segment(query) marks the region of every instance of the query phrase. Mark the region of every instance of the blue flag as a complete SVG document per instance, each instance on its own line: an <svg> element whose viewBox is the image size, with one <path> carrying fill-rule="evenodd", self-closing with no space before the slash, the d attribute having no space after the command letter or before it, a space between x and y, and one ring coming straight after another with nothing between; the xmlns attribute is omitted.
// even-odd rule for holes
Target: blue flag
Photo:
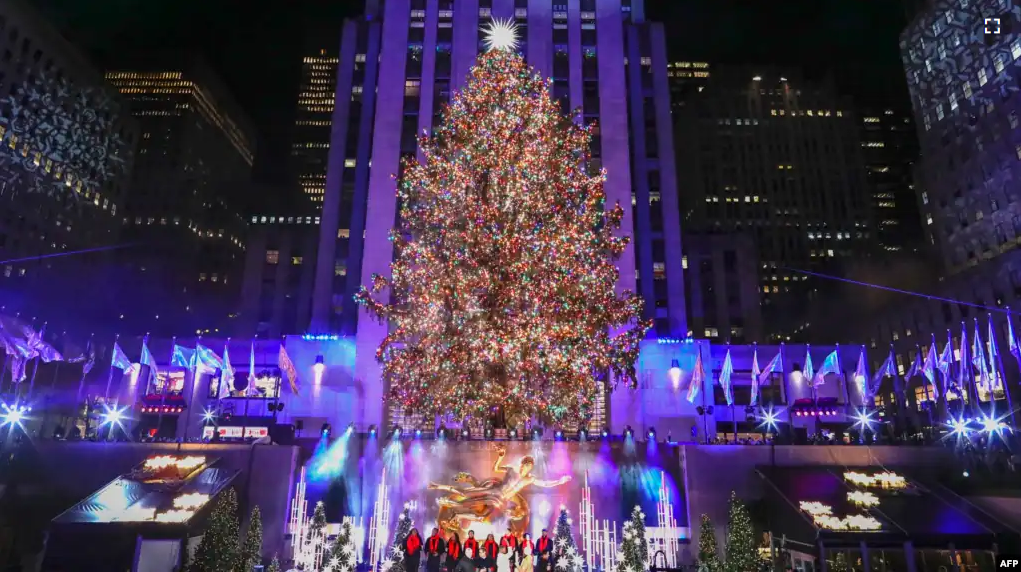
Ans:
<svg viewBox="0 0 1021 572"><path fill-rule="evenodd" d="M719 379L720 385L723 387L726 400L728 405L733 405L733 397L731 385L731 377L733 373L733 367L730 350L728 348L726 355L721 371Z"/></svg>
<svg viewBox="0 0 1021 572"><path fill-rule="evenodd" d="M111 367L126 371L132 367L132 363L116 341L114 344L111 362Z"/></svg>
<svg viewBox="0 0 1021 572"><path fill-rule="evenodd" d="M195 350L183 347L175 344L173 347L173 352L171 361L171 365L188 369L192 369L194 366L196 354Z"/></svg>

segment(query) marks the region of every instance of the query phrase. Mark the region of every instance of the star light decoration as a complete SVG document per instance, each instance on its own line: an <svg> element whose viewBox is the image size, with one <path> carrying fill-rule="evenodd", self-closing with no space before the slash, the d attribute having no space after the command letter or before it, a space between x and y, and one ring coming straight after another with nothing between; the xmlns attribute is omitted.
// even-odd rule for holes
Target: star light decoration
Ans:
<svg viewBox="0 0 1021 572"><path fill-rule="evenodd" d="M594 172L589 145L593 126L579 126L562 114L547 85L515 52L508 50L507 24L493 21L490 34L492 49L480 55L464 89L454 97L433 137L420 140L421 163L412 155L403 162L398 188L400 224L391 234L395 254L389 278L377 274L354 297L375 317L388 324L390 332L377 349L392 404L425 417L448 415L456 419L487 416L499 408L513 427L532 416L556 422L582 421L592 413L602 380L611 373L610 390L619 382L636 388L635 364L640 344L653 322L642 319L643 300L632 291L616 292L619 270L615 265L631 238L620 233L623 207L605 204L605 171Z"/></svg>
<svg viewBox="0 0 1021 572"><path fill-rule="evenodd" d="M513 19L493 19L482 29L485 35L483 40L484 46L487 51L497 50L512 51L516 50L519 44L517 35L518 31L518 26Z"/></svg>

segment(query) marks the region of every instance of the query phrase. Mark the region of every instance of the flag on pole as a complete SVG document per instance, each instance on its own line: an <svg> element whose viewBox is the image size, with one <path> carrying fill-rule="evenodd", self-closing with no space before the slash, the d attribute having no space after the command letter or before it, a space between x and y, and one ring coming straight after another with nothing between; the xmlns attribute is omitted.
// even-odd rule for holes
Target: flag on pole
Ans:
<svg viewBox="0 0 1021 572"><path fill-rule="evenodd" d="M919 346L916 345L916 352L911 365L908 371L904 376L907 381L913 378L913 377L921 375L922 369L922 351Z"/></svg>
<svg viewBox="0 0 1021 572"><path fill-rule="evenodd" d="M193 369L195 361L196 352L192 349L174 344L172 354L171 365L177 367L188 369Z"/></svg>
<svg viewBox="0 0 1021 572"><path fill-rule="evenodd" d="M210 349L202 345L197 343L195 350L195 361L194 370L201 372L214 372L223 368L223 360Z"/></svg>
<svg viewBox="0 0 1021 572"><path fill-rule="evenodd" d="M696 345L696 360L687 394L687 399L689 403L693 403L697 396L705 379L705 373L699 345Z"/></svg>
<svg viewBox="0 0 1021 572"><path fill-rule="evenodd" d="M884 377L895 375L895 362L892 348L887 358L876 372L872 378L870 386L867 389L867 397L872 398L877 392Z"/></svg>
<svg viewBox="0 0 1021 572"><path fill-rule="evenodd" d="M1021 365L1021 347L1019 347L1017 338L1014 332L1012 314L1008 309L1007 319L1008 327L1008 351L1014 356L1016 361Z"/></svg>
<svg viewBox="0 0 1021 572"><path fill-rule="evenodd" d="M753 355L751 375L751 389L750 406L756 406L758 401L759 393L759 377L761 374L758 363L757 354L757 345L753 351Z"/></svg>
<svg viewBox="0 0 1021 572"><path fill-rule="evenodd" d="M940 391L936 381L936 376L937 366L936 361L937 347L933 336L930 348L922 366L922 372L924 376L928 380L934 391L933 399L938 399L940 395Z"/></svg>
<svg viewBox="0 0 1021 572"><path fill-rule="evenodd" d="M248 384L245 391L245 395L253 395L255 391L255 382L256 378L255 365L255 355L254 338L251 343L250 360L249 367Z"/></svg>
<svg viewBox="0 0 1021 572"><path fill-rule="evenodd" d="M123 351L118 342L115 342L113 348L111 363L111 367L126 371L132 367L132 363Z"/></svg>
<svg viewBox="0 0 1021 572"><path fill-rule="evenodd" d="M815 382L818 387L825 382L825 376L832 373L839 377L841 373L839 362L838 350L833 350L825 359L815 377L817 381Z"/></svg>
<svg viewBox="0 0 1021 572"><path fill-rule="evenodd" d="M296 369L292 361L289 357L283 344L281 343L279 351L278 362L280 369L286 373L292 393L298 396L298 378Z"/></svg>
<svg viewBox="0 0 1021 572"><path fill-rule="evenodd" d="M721 371L719 379L720 384L723 388L726 400L728 405L733 405L733 398L731 386L731 377L733 373L733 365L732 363L730 349L728 348Z"/></svg>
<svg viewBox="0 0 1021 572"><path fill-rule="evenodd" d="M804 378L811 388L815 375L814 367L812 361L810 353L810 348L806 348L806 355L805 362L802 373Z"/></svg>
<svg viewBox="0 0 1021 572"><path fill-rule="evenodd" d="M156 362L147 346L147 340L143 340L140 359L140 364L145 365L149 367L149 374L147 380L147 387L152 387L155 383L157 379L157 371L158 367Z"/></svg>
<svg viewBox="0 0 1021 572"><path fill-rule="evenodd" d="M1000 359L993 320L991 314L988 314L988 321L989 366L991 383L991 390L1001 389L1003 386L1003 382L1002 378L1003 372L998 371Z"/></svg>
<svg viewBox="0 0 1021 572"><path fill-rule="evenodd" d="M778 352L761 372L758 377L759 385L763 384L768 378L771 373L776 372L782 373L782 353Z"/></svg>
<svg viewBox="0 0 1021 572"><path fill-rule="evenodd" d="M43 324L42 328L31 336L28 341L29 346L35 357L39 357L44 363L50 363L54 361L64 361L64 356L51 345L45 342L44 337L47 324Z"/></svg>
<svg viewBox="0 0 1021 572"><path fill-rule="evenodd" d="M950 377L950 370L953 359L953 352L952 345L949 339L948 339L947 343L939 357L937 364L937 368L949 381Z"/></svg>
<svg viewBox="0 0 1021 572"><path fill-rule="evenodd" d="M235 371L230 362L229 353L229 344L226 344L224 349L223 358L223 366L221 370L220 385L217 395L220 398L229 397L233 384L235 375Z"/></svg>
<svg viewBox="0 0 1021 572"><path fill-rule="evenodd" d="M973 338L971 352L972 350L972 365L978 370L977 383L977 387L980 387L987 391L991 390L990 385L989 369L983 345L980 328L977 318L975 320L975 332Z"/></svg>
<svg viewBox="0 0 1021 572"><path fill-rule="evenodd" d="M854 379L858 391L863 403L867 397L866 392L866 384L869 379L869 375L867 369L867 363L864 346L862 346L854 375Z"/></svg>
<svg viewBox="0 0 1021 572"><path fill-rule="evenodd" d="M967 381L971 366L969 355L967 332L966 324L962 320L962 334L960 344L960 350L958 374L958 390L961 391L967 390Z"/></svg>

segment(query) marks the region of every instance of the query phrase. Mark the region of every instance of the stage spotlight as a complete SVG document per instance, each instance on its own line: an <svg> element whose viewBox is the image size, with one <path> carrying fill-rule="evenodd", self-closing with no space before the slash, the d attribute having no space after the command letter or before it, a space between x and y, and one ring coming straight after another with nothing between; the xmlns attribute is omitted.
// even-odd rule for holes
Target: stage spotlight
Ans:
<svg viewBox="0 0 1021 572"><path fill-rule="evenodd" d="M323 423L321 429L321 435L326 438L329 438L331 431L331 427L329 423Z"/></svg>
<svg viewBox="0 0 1021 572"><path fill-rule="evenodd" d="M447 429L445 425L441 423L441 426L437 429L436 434L437 439L438 439L442 440L446 438L447 434Z"/></svg>
<svg viewBox="0 0 1021 572"><path fill-rule="evenodd" d="M487 427L484 432L484 435L487 440L491 440L495 437L495 432L493 428L491 427Z"/></svg>
<svg viewBox="0 0 1021 572"><path fill-rule="evenodd" d="M355 425L352 421L347 427L346 432L349 434L353 433L355 429Z"/></svg>
<svg viewBox="0 0 1021 572"><path fill-rule="evenodd" d="M969 471L966 470L962 472L963 477L968 478L970 475Z"/></svg>
<svg viewBox="0 0 1021 572"><path fill-rule="evenodd" d="M518 433L516 429L511 429L509 433L509 438L512 439L517 439L518 437Z"/></svg>
<svg viewBox="0 0 1021 572"><path fill-rule="evenodd" d="M998 434L1005 429L1008 429L1007 425L1000 419L988 416L984 416L980 421L982 427L982 431L989 434Z"/></svg>
<svg viewBox="0 0 1021 572"><path fill-rule="evenodd" d="M123 409L111 408L107 408L107 410L103 415L101 424L106 425L104 424L119 425L123 418Z"/></svg>
<svg viewBox="0 0 1021 572"><path fill-rule="evenodd" d="M15 406L11 407L5 404L3 406L5 411L0 418L2 422L0 426L7 425L13 425L20 426L25 417L25 408L21 406Z"/></svg>
<svg viewBox="0 0 1021 572"><path fill-rule="evenodd" d="M537 441L540 440L541 436L541 432L537 429L533 429L532 434L532 439Z"/></svg>
<svg viewBox="0 0 1021 572"><path fill-rule="evenodd" d="M462 428L461 433L461 438L467 441L470 437L470 430L467 428Z"/></svg>
<svg viewBox="0 0 1021 572"><path fill-rule="evenodd" d="M853 426L860 428L863 431L867 431L872 430L872 427L875 422L872 412L865 409L857 410L855 416L856 421Z"/></svg>
<svg viewBox="0 0 1021 572"><path fill-rule="evenodd" d="M555 440L559 441L564 439L563 438L563 433L560 429L555 432Z"/></svg>
<svg viewBox="0 0 1021 572"><path fill-rule="evenodd" d="M656 431L654 427L650 427L647 433L648 439L651 442L656 442Z"/></svg>
<svg viewBox="0 0 1021 572"><path fill-rule="evenodd" d="M203 412L203 419L202 417L204 423L213 423L216 418L216 414L215 410L209 409L205 409Z"/></svg>
<svg viewBox="0 0 1021 572"><path fill-rule="evenodd" d="M629 424L625 429L623 435L625 439L631 439L633 436L633 430L632 428Z"/></svg>
<svg viewBox="0 0 1021 572"><path fill-rule="evenodd" d="M760 418L760 426L764 426L768 432L776 430L778 422L777 417L777 413L771 408L762 410Z"/></svg>
<svg viewBox="0 0 1021 572"><path fill-rule="evenodd" d="M421 429L416 429L415 432L415 438L420 440L422 433Z"/></svg>
<svg viewBox="0 0 1021 572"><path fill-rule="evenodd" d="M373 437L376 436L377 431L376 424L375 426L374 424L369 426L369 435Z"/></svg>
<svg viewBox="0 0 1021 572"><path fill-rule="evenodd" d="M313 368L317 381L321 380L322 375L325 370L324 356L320 354L316 356L315 361Z"/></svg>
<svg viewBox="0 0 1021 572"><path fill-rule="evenodd" d="M678 389L679 387L682 375L682 371L680 367L679 360L673 359L671 362L671 366L668 372L668 376L674 389Z"/></svg>
<svg viewBox="0 0 1021 572"><path fill-rule="evenodd" d="M601 435L603 439L607 439L609 436L609 430L606 428L604 428L601 433Z"/></svg>
<svg viewBox="0 0 1021 572"><path fill-rule="evenodd" d="M578 438L580 442L584 442L587 440L588 436L588 431L585 429L581 429L578 433Z"/></svg>

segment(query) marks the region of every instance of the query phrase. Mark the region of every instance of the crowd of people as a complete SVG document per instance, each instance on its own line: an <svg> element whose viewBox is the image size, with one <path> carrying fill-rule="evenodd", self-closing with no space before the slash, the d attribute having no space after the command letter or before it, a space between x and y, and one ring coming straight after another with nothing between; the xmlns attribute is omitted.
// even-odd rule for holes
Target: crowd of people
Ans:
<svg viewBox="0 0 1021 572"><path fill-rule="evenodd" d="M482 543L475 536L475 531L469 530L463 542L457 532L445 537L438 528L434 528L430 536L423 541L416 529L412 529L401 547L405 572L419 572L424 555L426 572L552 572L555 560L559 556L547 529L543 529L539 538L533 542L529 533L519 536L510 530L498 540L490 533Z"/></svg>

